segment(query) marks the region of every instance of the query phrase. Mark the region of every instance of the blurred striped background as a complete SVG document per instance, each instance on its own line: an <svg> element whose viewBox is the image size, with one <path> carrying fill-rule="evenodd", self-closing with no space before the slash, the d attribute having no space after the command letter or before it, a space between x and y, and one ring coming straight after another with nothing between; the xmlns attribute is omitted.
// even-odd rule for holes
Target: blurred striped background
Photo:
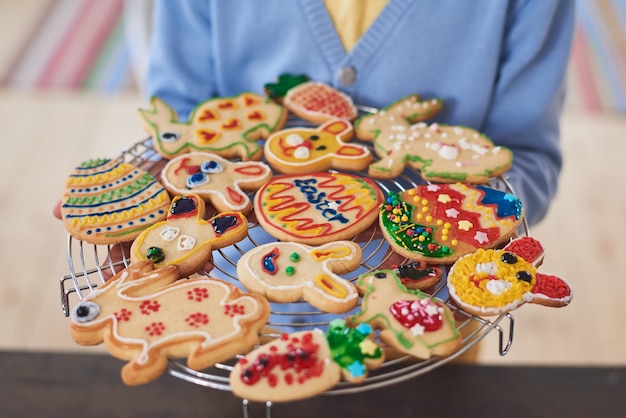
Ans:
<svg viewBox="0 0 626 418"><path fill-rule="evenodd" d="M21 45L8 60L8 65L0 69L0 87L31 89L82 89L106 92L141 89L141 75L146 61L146 46L149 33L150 0L40 0L38 4L37 17L27 29ZM568 106L591 112L614 112L626 114L626 0L577 0L577 23L568 75Z"/></svg>

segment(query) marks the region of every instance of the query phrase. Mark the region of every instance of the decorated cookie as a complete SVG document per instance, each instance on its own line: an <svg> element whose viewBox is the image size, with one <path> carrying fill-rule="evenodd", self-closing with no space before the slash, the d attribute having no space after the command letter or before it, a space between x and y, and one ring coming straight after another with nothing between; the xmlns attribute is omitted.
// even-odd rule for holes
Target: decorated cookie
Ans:
<svg viewBox="0 0 626 418"><path fill-rule="evenodd" d="M422 121L440 110L442 106L440 99L422 101L415 95L403 99L377 113L361 117L356 123L356 134L359 139L374 141L376 152L381 159L369 166L369 175L375 178L391 179L400 175L406 166L419 171L422 177L428 181L451 183L457 182L472 183L487 183L490 178L498 176L507 171L512 164L513 154L508 148L494 145L492 141L484 135L468 127L434 124L428 125Z"/></svg>
<svg viewBox="0 0 626 418"><path fill-rule="evenodd" d="M325 83L312 81L308 81L289 89L283 100L283 105L290 111L299 117L306 120L319 124L338 118L353 121L357 116L358 112L351 98L333 87Z"/></svg>
<svg viewBox="0 0 626 418"><path fill-rule="evenodd" d="M355 175L333 172L319 172L310 174L275 177L258 191L254 198L255 213L260 224L266 231L279 240L317 245L339 240L349 239L366 229L374 222L383 199L382 193L373 181Z"/></svg>
<svg viewBox="0 0 626 418"><path fill-rule="evenodd" d="M247 290L264 295L272 302L294 302L302 298L315 307L323 311L337 313L346 312L355 307L358 302L358 294L353 283L337 275L353 271L359 267L361 260L361 247L350 241L339 241L315 247L297 243L283 242L269 243L254 248L243 255L237 263L238 278Z"/></svg>
<svg viewBox="0 0 626 418"><path fill-rule="evenodd" d="M442 279L443 275L441 268L436 266L427 266L426 263L415 261L404 264L397 267L394 272L399 279L401 284L408 289L412 290L419 289L421 290L426 289L435 285Z"/></svg>
<svg viewBox="0 0 626 418"><path fill-rule="evenodd" d="M153 224L165 219L171 198L161 184L150 174L119 159L96 159L84 162L69 175L62 198L61 212L64 225L68 231L74 238L94 244L104 245L132 241L143 230Z"/></svg>
<svg viewBox="0 0 626 418"><path fill-rule="evenodd" d="M432 356L446 356L451 354L459 348L461 343L461 337L455 326L452 312L444 303L418 290L412 290L403 285L395 270L379 270L360 275L356 284L363 297L360 312L350 317L348 322L355 323L367 323L380 330L380 339L397 350L420 359L426 359Z"/></svg>
<svg viewBox="0 0 626 418"><path fill-rule="evenodd" d="M278 102L282 102L285 96L289 90L299 85L309 81L309 77L303 74L297 75L283 74L278 77L277 81L272 83L268 83L264 85L264 91L268 97Z"/></svg>
<svg viewBox="0 0 626 418"><path fill-rule="evenodd" d="M270 306L262 296L242 293L237 287L219 280L205 277L179 281L178 267L173 265L157 269L148 260L132 264L86 296L72 311L70 321L71 336L81 345L94 345L104 342L111 355L129 362L122 368L122 380L130 386L150 382L166 371L168 358L187 358L187 366L195 370L201 370L251 349L259 341L258 334L269 318Z"/></svg>
<svg viewBox="0 0 626 418"><path fill-rule="evenodd" d="M163 101L155 96L151 100L152 109L148 110L140 109L139 111L144 127L154 140L154 148L164 157L169 159L191 151L203 151L215 153L225 158L239 157L243 160L260 160L262 156L262 149L256 141L267 137L271 132L281 129L286 121L287 115L285 109L268 98L252 93L243 93L237 96L213 98L198 105L191 114L188 122L179 122L177 113Z"/></svg>
<svg viewBox="0 0 626 418"><path fill-rule="evenodd" d="M158 267L175 264L179 266L181 276L186 276L199 270L210 258L212 250L222 248L239 241L247 236L248 227L246 218L239 212L225 212L217 215L207 221L203 219L205 208L204 201L196 194L178 196L173 199L166 221L158 223L143 231L133 242L131 248L131 261L150 260Z"/></svg>
<svg viewBox="0 0 626 418"><path fill-rule="evenodd" d="M473 252L479 248L494 248L506 242L515 234L523 218L523 207L521 201L514 195L480 185L467 185L458 183L422 185L399 193L391 193L381 207L379 220L384 236L395 251L409 259L444 264L453 262L463 255Z"/></svg>
<svg viewBox="0 0 626 418"><path fill-rule="evenodd" d="M321 393L335 386L343 377L349 382L359 382L367 377L368 369L379 367L384 360L384 353L371 338L372 328L364 324L353 329L346 327L344 320L337 320L330 323L329 330L326 334L318 329L297 332L290 334L284 334L279 338L258 348L239 360L231 372L230 377L231 389L236 396L253 401L287 402L310 397Z"/></svg>
<svg viewBox="0 0 626 418"><path fill-rule="evenodd" d="M516 239L500 250L479 250L463 257L454 263L448 274L448 286L452 299L463 309L476 315L499 315L513 310L526 302L555 307L561 307L569 304L573 296L572 289L568 282L555 276L537 272L537 265L543 258L543 248L538 241L530 237L522 237Z"/></svg>
<svg viewBox="0 0 626 418"><path fill-rule="evenodd" d="M362 145L345 143L352 138L353 131L352 126L348 121L336 119L315 128L297 128L281 130L269 136L264 146L264 154L267 161L276 171L286 174L293 174L320 171L331 169L354 171L360 171L366 168L372 160L372 156L368 148Z"/></svg>
<svg viewBox="0 0 626 418"><path fill-rule="evenodd" d="M255 191L268 181L272 176L271 169L265 163L255 161L239 162L232 162L212 153L195 152L181 155L168 162L161 172L162 184L173 195L181 195L191 193L197 194L204 200L211 203L219 212L234 211L249 212L252 207L252 203L245 191Z"/></svg>

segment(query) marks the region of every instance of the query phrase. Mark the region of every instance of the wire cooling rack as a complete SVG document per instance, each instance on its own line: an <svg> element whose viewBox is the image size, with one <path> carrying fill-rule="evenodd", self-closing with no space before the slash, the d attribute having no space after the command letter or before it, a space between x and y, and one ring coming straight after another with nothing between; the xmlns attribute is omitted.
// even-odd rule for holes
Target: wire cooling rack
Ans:
<svg viewBox="0 0 626 418"><path fill-rule="evenodd" d="M371 371L366 381L358 385L342 382L324 394L335 395L354 393L379 388L404 381L426 373L462 355L492 331L497 332L499 353L503 356L511 349L514 332L514 317L509 313L496 317L484 318L472 315L451 304L446 285L446 266L441 266L444 273L442 279L429 293L448 305L458 322L458 328L463 336L461 348L450 356L418 360L406 355L391 356L379 369ZM104 246L88 244L68 236L67 247L68 274L60 278L61 304L64 315L69 316L72 306L78 303L107 279L130 265L128 247L120 244ZM304 301L284 304L273 303L267 331L260 336L265 339L278 337L281 333L316 328L326 329L331 320L338 317L344 318L351 313L338 315L321 312ZM263 244L276 241L255 220L254 216L250 216L248 236L243 240L233 245L213 252L213 270L201 274L234 283L243 289L237 278L236 265L239 258L250 249ZM388 269L407 262L392 251L382 236L377 221L372 227L351 239L360 245L363 255L360 268L342 277L353 282L362 274L373 270ZM218 390L230 391L229 374L238 359L234 358L206 370L196 371L175 360L169 361L169 374L189 382ZM121 156L124 160L156 175L165 163L154 149L151 138L147 138L122 151ZM406 171L394 180L374 180L384 193L397 192L414 187L423 182L417 173ZM506 178L500 177L489 182L491 187L513 192ZM248 401L243 401L244 417L248 417ZM271 415L271 404L267 403L267 416ZM214 215L207 206L207 218ZM528 225L524 223L525 234L529 234Z"/></svg>

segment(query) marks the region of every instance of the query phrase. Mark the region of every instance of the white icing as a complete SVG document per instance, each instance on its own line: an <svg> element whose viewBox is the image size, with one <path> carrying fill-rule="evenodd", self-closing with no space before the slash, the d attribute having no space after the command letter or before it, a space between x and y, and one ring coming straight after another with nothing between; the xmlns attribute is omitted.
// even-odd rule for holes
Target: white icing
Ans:
<svg viewBox="0 0 626 418"><path fill-rule="evenodd" d="M196 242L195 238L187 235L183 235L178 239L177 248L180 251L187 251L193 249L195 246Z"/></svg>
<svg viewBox="0 0 626 418"><path fill-rule="evenodd" d="M512 285L511 283L505 280L491 280L487 282L486 287L487 291L495 295L500 295L508 290Z"/></svg>
<svg viewBox="0 0 626 418"><path fill-rule="evenodd" d="M297 134L291 134L288 135L285 139L285 141L288 145L292 146L296 146L300 145L304 142L304 138Z"/></svg>
<svg viewBox="0 0 626 418"><path fill-rule="evenodd" d="M294 152L294 157L300 159L308 159L310 156L310 152L307 146L299 146Z"/></svg>
<svg viewBox="0 0 626 418"><path fill-rule="evenodd" d="M489 275L495 275L497 272L498 268L496 263L492 262L488 262L486 263L477 263L475 269L476 273L483 273Z"/></svg>
<svg viewBox="0 0 626 418"><path fill-rule="evenodd" d="M160 234L161 238L165 241L172 241L177 237L180 232L180 228L171 226L166 226L161 230Z"/></svg>
<svg viewBox="0 0 626 418"><path fill-rule="evenodd" d="M440 157L444 159L451 160L453 160L457 158L459 153L457 148L453 146L446 145L442 145L440 148L438 153Z"/></svg>

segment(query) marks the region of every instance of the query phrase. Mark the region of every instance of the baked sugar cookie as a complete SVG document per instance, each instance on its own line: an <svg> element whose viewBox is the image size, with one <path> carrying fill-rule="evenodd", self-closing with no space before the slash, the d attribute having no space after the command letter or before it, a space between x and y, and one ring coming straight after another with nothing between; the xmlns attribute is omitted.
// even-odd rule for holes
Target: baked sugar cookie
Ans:
<svg viewBox="0 0 626 418"><path fill-rule="evenodd" d="M319 245L338 240L349 239L366 229L374 222L383 199L382 192L373 181L356 175L334 172L318 172L301 175L276 176L258 191L254 200L255 214L260 225L270 234L279 240L304 243L310 245Z"/></svg>
<svg viewBox="0 0 626 418"><path fill-rule="evenodd" d="M350 241L339 241L315 247L297 243L283 242L268 243L254 248L243 255L237 263L238 278L247 290L266 296L269 301L287 303L304 299L311 305L325 312L339 313L346 312L355 307L358 302L358 294L353 284L339 275L355 270L360 266L362 252L359 245Z"/></svg>
<svg viewBox="0 0 626 418"><path fill-rule="evenodd" d="M504 244L515 234L523 219L523 206L519 198L511 194L479 185L469 185L457 183L421 185L399 193L391 193L381 207L379 221L384 236L394 250L407 258L434 264L445 264L454 262L460 257L481 248L493 248Z"/></svg>
<svg viewBox="0 0 626 418"><path fill-rule="evenodd" d="M268 181L272 176L272 172L269 166L261 162L252 161L242 162L232 162L212 153L194 152L181 155L169 161L161 172L161 177L164 187L173 195L181 195L191 193L197 194L204 200L211 203L219 212L232 211L239 211L247 214L252 207L252 203L245 191L255 191Z"/></svg>
<svg viewBox="0 0 626 418"><path fill-rule="evenodd" d="M417 94L403 99L374 114L362 116L355 124L357 138L364 140L373 141L380 160L370 165L368 172L373 178L392 179L400 175L406 166L418 171L426 181L449 183L461 182L479 184L487 183L489 179L503 174L512 166L513 154L508 148L496 145L485 135L468 127L437 124L427 124L422 121L438 112L443 107L440 99L421 101Z"/></svg>
<svg viewBox="0 0 626 418"><path fill-rule="evenodd" d="M360 312L350 317L348 321L353 324L366 323L380 330L380 339L397 350L420 359L427 359L433 356L448 356L458 349L461 343L461 336L456 328L452 312L444 303L418 290L411 290L402 284L400 278L395 270L379 270L366 273L358 277L356 284L363 297Z"/></svg>
<svg viewBox="0 0 626 418"><path fill-rule="evenodd" d="M78 344L93 345L104 342L112 356L128 361L122 369L122 380L129 385L137 385L149 382L159 377L167 368L169 358L187 358L187 365L192 369L199 371L251 349L259 340L258 334L269 318L270 310L268 302L261 296L243 293L235 286L217 279L202 277L179 280L178 266L172 265L156 269L149 260L132 264L86 296L73 310L70 317L71 335Z"/></svg>
<svg viewBox="0 0 626 418"><path fill-rule="evenodd" d="M294 174L328 170L332 169L352 171L360 171L368 167L373 158L367 146L345 142L352 138L353 130L352 125L347 121L335 119L315 128L299 128L285 129L271 134L264 145L264 154L267 161L275 171L285 174Z"/></svg>
<svg viewBox="0 0 626 418"><path fill-rule="evenodd" d="M247 92L236 96L212 98L198 105L191 114L187 122L179 121L177 113L162 100L156 97L151 98L151 110L140 109L139 111L144 128L154 140L154 148L165 158L169 159L191 151L203 151L215 153L225 158L238 157L242 160L260 160L262 156L262 149L256 141L265 138L272 132L282 128L287 118L287 111L280 105L267 98L253 93Z"/></svg>
<svg viewBox="0 0 626 418"><path fill-rule="evenodd" d="M74 169L67 179L62 199L61 214L64 225L69 233L75 238L92 244L105 245L131 241L151 225L165 219L170 203L170 198L166 190L151 174L120 159L93 159L85 162Z"/></svg>
<svg viewBox="0 0 626 418"><path fill-rule="evenodd" d="M222 248L238 242L247 236L248 228L247 220L244 215L239 212L226 212L220 213L208 220L204 220L205 202L197 195L191 194L182 196L176 196L172 201L166 220L156 224L145 230L133 241L130 252L131 262L137 262L143 260L150 260L158 267L175 264L179 267L181 276L187 276L197 271L207 263L213 250Z"/></svg>
<svg viewBox="0 0 626 418"><path fill-rule="evenodd" d="M351 98L344 93L325 83L313 81L307 81L288 90L283 100L284 106L300 118L319 124L338 118L352 121L357 117L358 112Z"/></svg>
<svg viewBox="0 0 626 418"><path fill-rule="evenodd" d="M296 332L291 334L284 334L279 338L258 348L241 358L230 373L230 383L233 393L240 398L262 402L287 402L314 396L334 387L342 379L352 383L359 383L367 377L369 369L376 369L384 362L384 354L380 347L373 341L373 330L368 324L362 324L354 328L347 327L344 320L338 319L331 322L326 333L319 329Z"/></svg>
<svg viewBox="0 0 626 418"><path fill-rule="evenodd" d="M499 315L515 309L525 303L532 303L555 307L561 307L570 303L573 296L571 285L566 281L558 277L541 273L537 269L538 265L543 259L543 248L538 241L530 237L522 237L514 240L502 249L478 250L459 259L451 268L447 278L450 295L457 305L466 311L475 315Z"/></svg>

